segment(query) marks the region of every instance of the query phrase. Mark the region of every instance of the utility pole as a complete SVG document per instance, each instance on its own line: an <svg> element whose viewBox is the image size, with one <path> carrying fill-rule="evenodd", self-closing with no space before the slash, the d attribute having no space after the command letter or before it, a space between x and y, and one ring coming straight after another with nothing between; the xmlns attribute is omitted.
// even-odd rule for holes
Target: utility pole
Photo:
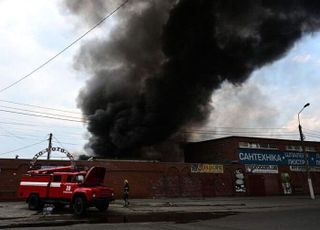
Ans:
<svg viewBox="0 0 320 230"><path fill-rule="evenodd" d="M52 145L52 133L49 134L49 140L48 138L49 144L48 145L48 149L47 154L48 152L47 156L47 160L50 160L50 157Z"/></svg>
<svg viewBox="0 0 320 230"><path fill-rule="evenodd" d="M304 155L305 167L307 176L307 180L309 188L310 197L311 199L315 199L315 197L312 182L310 174L309 163L309 158L308 154L305 149L304 138L303 132L302 131L302 127L300 123L300 118L299 116L300 114L304 109L305 108L311 104L307 103L308 104L305 104L303 108L302 108L298 114L298 118L299 126L298 125L300 137L302 150Z"/></svg>

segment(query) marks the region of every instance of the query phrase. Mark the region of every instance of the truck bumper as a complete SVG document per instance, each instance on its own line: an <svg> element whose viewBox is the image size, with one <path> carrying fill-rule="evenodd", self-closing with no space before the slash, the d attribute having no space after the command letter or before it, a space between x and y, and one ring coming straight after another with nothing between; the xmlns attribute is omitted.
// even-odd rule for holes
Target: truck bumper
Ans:
<svg viewBox="0 0 320 230"><path fill-rule="evenodd" d="M91 200L90 205L91 206L97 206L99 204L106 202L110 203L111 202L115 200L113 197L111 198L95 198Z"/></svg>

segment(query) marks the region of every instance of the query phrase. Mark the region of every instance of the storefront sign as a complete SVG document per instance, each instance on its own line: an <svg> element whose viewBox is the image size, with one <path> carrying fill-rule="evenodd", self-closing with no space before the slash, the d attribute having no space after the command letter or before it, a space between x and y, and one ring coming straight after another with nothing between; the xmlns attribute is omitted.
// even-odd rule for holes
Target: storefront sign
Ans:
<svg viewBox="0 0 320 230"><path fill-rule="evenodd" d="M223 165L213 164L205 164L195 163L191 165L191 172L196 173L223 173Z"/></svg>
<svg viewBox="0 0 320 230"><path fill-rule="evenodd" d="M271 165L295 165L300 166L305 164L304 155L302 152L292 152L273 150L268 150L246 149L239 149L239 153L238 154L240 162L241 163L248 164ZM309 157L309 165L312 166L320 166L320 154L318 153L308 153Z"/></svg>
<svg viewBox="0 0 320 230"><path fill-rule="evenodd" d="M278 166L276 165L248 165L244 166L246 167L246 172L251 173L265 173L276 174L280 171L278 171Z"/></svg>
<svg viewBox="0 0 320 230"><path fill-rule="evenodd" d="M290 170L292 171L299 172L304 172L306 171L305 166L290 166ZM314 166L312 167L311 168L310 166L309 171L316 172L320 172L320 167Z"/></svg>

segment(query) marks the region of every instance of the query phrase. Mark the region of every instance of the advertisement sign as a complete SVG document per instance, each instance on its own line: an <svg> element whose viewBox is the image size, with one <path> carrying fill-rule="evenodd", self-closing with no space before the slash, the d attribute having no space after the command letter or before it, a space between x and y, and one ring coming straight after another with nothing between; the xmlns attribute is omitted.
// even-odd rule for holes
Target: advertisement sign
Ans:
<svg viewBox="0 0 320 230"><path fill-rule="evenodd" d="M238 169L234 171L235 179L235 192L241 193L245 193L246 191L245 181L245 177L242 169Z"/></svg>
<svg viewBox="0 0 320 230"><path fill-rule="evenodd" d="M276 165L247 165L245 166L246 168L246 172L251 173L265 173L274 174L278 174L279 170L278 172L278 166Z"/></svg>
<svg viewBox="0 0 320 230"><path fill-rule="evenodd" d="M223 165L213 164L207 164L195 163L191 165L191 172L194 173L222 173L224 172Z"/></svg>
<svg viewBox="0 0 320 230"><path fill-rule="evenodd" d="M305 172L306 170L305 166L290 166L290 170L296 172ZM320 167L314 166L312 167L311 168L310 166L309 171L314 172L320 172Z"/></svg>
<svg viewBox="0 0 320 230"><path fill-rule="evenodd" d="M281 173L281 183L283 190L283 192L285 195L292 194L292 189L290 181L290 175L287 173Z"/></svg>
<svg viewBox="0 0 320 230"><path fill-rule="evenodd" d="M240 163L248 164L271 165L294 165L301 166L305 164L304 155L302 152L278 151L280 150L266 150L250 149L240 148L238 154ZM320 153L308 153L309 157L309 166L320 166Z"/></svg>

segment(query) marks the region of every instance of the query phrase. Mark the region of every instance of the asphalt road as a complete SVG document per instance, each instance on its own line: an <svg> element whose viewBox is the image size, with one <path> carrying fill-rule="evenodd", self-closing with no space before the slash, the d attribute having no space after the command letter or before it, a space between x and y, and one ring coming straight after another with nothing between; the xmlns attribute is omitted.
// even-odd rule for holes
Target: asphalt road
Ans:
<svg viewBox="0 0 320 230"><path fill-rule="evenodd" d="M123 207L122 201L117 201L110 205L110 209L106 212L102 213L98 212L94 207L90 209L86 218L79 219L74 217L71 210L67 208L61 211L55 211L48 215L41 212L37 212L28 210L24 202L0 202L0 229L8 228L13 229L90 229L169 229L248 229L269 229L273 230L280 229L301 229L305 230L312 229L320 229L320 199L312 200L307 197L238 197L199 199L180 198L172 199L158 199L132 200L128 208Z"/></svg>
<svg viewBox="0 0 320 230"><path fill-rule="evenodd" d="M316 230L320 229L320 207L318 208L306 208L283 210L275 210L258 212L242 213L235 215L214 219L181 224L170 222L159 222L155 223L151 222L133 223L100 224L85 224L55 227L45 227L46 230L55 230L68 229L73 230L77 229L82 230L93 229L98 230L106 229L113 230L157 229L187 230L191 229L204 230L214 229L221 230L241 230L239 229L248 230L262 230L266 229L271 230ZM29 228L22 228L26 230L39 229L43 229L44 227L38 228L31 227ZM22 229L20 228L12 228L15 229Z"/></svg>

